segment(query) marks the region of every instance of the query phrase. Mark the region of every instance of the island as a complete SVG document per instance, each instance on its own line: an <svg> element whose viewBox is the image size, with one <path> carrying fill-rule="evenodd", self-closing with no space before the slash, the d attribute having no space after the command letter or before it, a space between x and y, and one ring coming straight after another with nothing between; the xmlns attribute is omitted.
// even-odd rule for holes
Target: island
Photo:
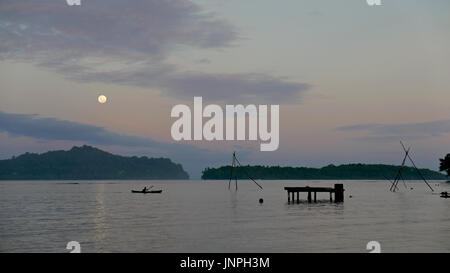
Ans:
<svg viewBox="0 0 450 273"><path fill-rule="evenodd" d="M295 167L265 166L241 166L233 168L233 179L248 179L249 176L254 179L265 180L384 180L387 178L393 180L401 166L378 164L346 164L337 166L333 165L329 165L321 168ZM231 170L231 166L223 166L216 168L207 168L203 170L202 179L207 180L221 180L230 178ZM403 166L402 171L402 175L405 180L420 180L421 178L416 169L412 167ZM427 169L419 169L424 178L428 180L446 180L446 176L441 173Z"/></svg>
<svg viewBox="0 0 450 273"><path fill-rule="evenodd" d="M41 154L27 153L5 160L0 160L0 180L103 180L110 179L112 180L123 179L189 179L188 173L184 171L182 165L174 163L169 158L149 158L145 156L139 157L134 156L128 157L112 154L90 146L85 145L80 147L74 147L68 151L61 150L57 151L51 151Z"/></svg>

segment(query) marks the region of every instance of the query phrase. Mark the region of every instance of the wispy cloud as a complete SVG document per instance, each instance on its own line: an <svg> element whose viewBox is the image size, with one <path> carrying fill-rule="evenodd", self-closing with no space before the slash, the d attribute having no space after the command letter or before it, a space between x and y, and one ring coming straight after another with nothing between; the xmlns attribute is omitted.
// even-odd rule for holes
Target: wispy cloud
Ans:
<svg viewBox="0 0 450 273"><path fill-rule="evenodd" d="M147 148L152 156L161 156L168 157L177 162L182 163L186 170L194 177L199 177L201 171L204 167L219 163L225 163L229 161L230 155L216 151L212 151L184 144L169 143L156 141L149 138L119 134L108 130L102 127L87 124L52 118L42 118L37 115L4 113L0 111L0 132L6 132L10 135L15 136L23 136L41 140L79 142L94 145L132 147L140 147ZM197 160L193 163L191 155L195 155ZM243 148L243 157L246 153Z"/></svg>
<svg viewBox="0 0 450 273"><path fill-rule="evenodd" d="M191 98L194 96L202 96L209 99L213 93L213 99L236 103L261 101L266 102L281 102L298 101L302 92L310 89L311 85L303 83L299 83L287 82L271 76L260 74L185 74L168 79L164 85L167 89L167 93L178 97Z"/></svg>
<svg viewBox="0 0 450 273"><path fill-rule="evenodd" d="M203 10L200 6L188 0L108 0L96 0L84 1L81 6L68 6L65 1L43 0L39 1L13 0L0 1L0 58L29 61L58 72L72 79L84 82L92 81L139 86L164 90L167 95L184 98L189 96L207 94L210 99L226 100L231 97L239 101L249 98L256 100L269 100L273 102L293 102L301 93L310 88L308 84L297 83L268 75L242 74L209 74L180 71L176 65L168 64L166 60L172 51L185 47L202 48L225 48L235 44L239 39L238 31L231 23Z"/></svg>
<svg viewBox="0 0 450 273"><path fill-rule="evenodd" d="M195 59L196 63L201 64L210 64L211 62L211 60L207 58L201 58L196 60Z"/></svg>
<svg viewBox="0 0 450 273"><path fill-rule="evenodd" d="M450 133L450 120L440 120L436 121L417 123L382 124L361 124L339 127L335 130L344 131L359 131L364 132L368 135L357 138L359 140L376 141L381 141L385 142L392 141L397 141L400 139L410 140L415 139L419 139L442 136Z"/></svg>

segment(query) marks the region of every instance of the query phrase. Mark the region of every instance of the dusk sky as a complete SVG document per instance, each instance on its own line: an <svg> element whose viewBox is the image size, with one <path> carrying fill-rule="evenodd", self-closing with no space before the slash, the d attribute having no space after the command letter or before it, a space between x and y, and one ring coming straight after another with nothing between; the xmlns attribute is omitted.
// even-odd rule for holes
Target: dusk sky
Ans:
<svg viewBox="0 0 450 273"><path fill-rule="evenodd" d="M400 164L403 156L400 139L412 147L411 155L418 166L438 170L439 161L450 149L450 4L447 0L382 0L382 6L369 6L365 0L285 0L281 1L265 0L126 0L81 0L81 6L68 6L65 0L0 0L0 160L27 152L43 152L86 144L117 154L168 157L184 166L193 178L198 178L205 167L230 164L233 149L244 164L259 164L322 167L329 164L364 163ZM275 152L259 152L259 141L189 141L175 142L169 133L174 120L169 114L173 106L180 103L192 106L194 96L202 96L205 104L280 104L280 147ZM99 104L96 98L102 94L108 97L107 103Z"/></svg>

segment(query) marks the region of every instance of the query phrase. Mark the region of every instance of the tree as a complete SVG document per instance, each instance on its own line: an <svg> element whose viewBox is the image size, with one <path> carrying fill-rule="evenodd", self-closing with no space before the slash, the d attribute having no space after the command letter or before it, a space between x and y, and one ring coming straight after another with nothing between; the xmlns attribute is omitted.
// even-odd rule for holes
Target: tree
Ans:
<svg viewBox="0 0 450 273"><path fill-rule="evenodd" d="M440 162L440 171L446 171L448 176L450 176L450 154L447 154L445 158L441 159L440 160L441 164Z"/></svg>

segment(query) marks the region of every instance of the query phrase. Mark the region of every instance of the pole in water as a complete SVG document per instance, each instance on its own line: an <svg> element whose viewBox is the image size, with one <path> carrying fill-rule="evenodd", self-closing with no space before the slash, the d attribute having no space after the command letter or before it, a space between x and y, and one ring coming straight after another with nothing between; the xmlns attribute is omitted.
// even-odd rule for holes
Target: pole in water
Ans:
<svg viewBox="0 0 450 273"><path fill-rule="evenodd" d="M260 198L259 201L260 205L261 204L264 202L263 198Z"/></svg>
<svg viewBox="0 0 450 273"><path fill-rule="evenodd" d="M228 185L228 189L230 190L231 182L233 174L233 170L235 166L235 152L233 152L233 156L232 163L230 170L230 177ZM235 186L237 191L237 178L236 180L236 184Z"/></svg>
<svg viewBox="0 0 450 273"><path fill-rule="evenodd" d="M409 149L404 149L405 151L405 155L403 159L402 163L394 180L393 184L390 189L390 190L394 192L398 189L397 185L398 183L401 178L401 173L402 169L404 166L409 152L411 147L407 148Z"/></svg>

